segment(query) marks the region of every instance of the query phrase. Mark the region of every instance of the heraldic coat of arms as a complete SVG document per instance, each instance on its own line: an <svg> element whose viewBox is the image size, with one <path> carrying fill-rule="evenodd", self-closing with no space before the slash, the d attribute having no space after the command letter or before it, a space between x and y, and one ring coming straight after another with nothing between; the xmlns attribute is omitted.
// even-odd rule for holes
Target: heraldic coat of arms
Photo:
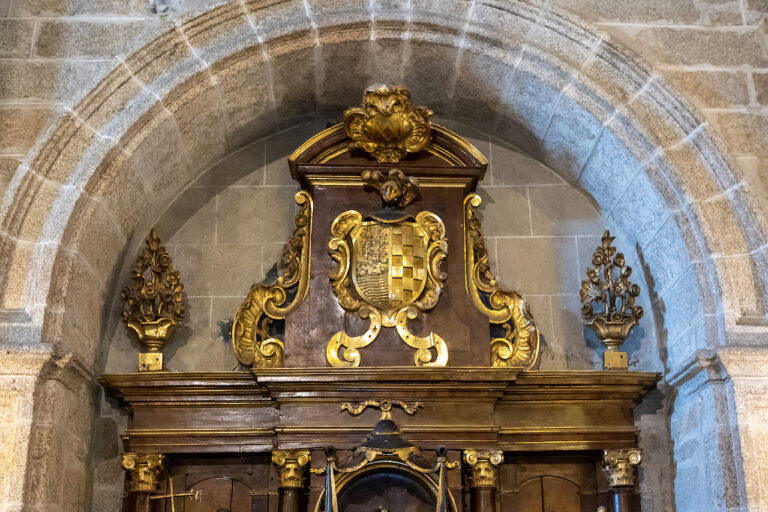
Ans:
<svg viewBox="0 0 768 512"><path fill-rule="evenodd" d="M333 237L329 243L330 254L339 266L331 277L332 285L341 307L371 322L368 331L360 336L349 336L343 331L336 333L329 342L326 353L328 362L334 367L354 367L360 364L360 349L372 343L377 337L382 327L395 327L402 341L416 349L414 361L417 366L446 366L449 353L444 340L434 332L422 338L410 332L407 326L407 320L417 318L419 311L431 310L438 302L446 277L439 268L447 253L446 231L442 220L432 212L422 210L415 217L400 209L418 197L418 183L415 178L407 178L400 170L392 169L386 176L377 171L365 171L362 176L364 181L379 190L384 205L383 209L364 218L360 212L352 210L341 213L333 222L331 229Z"/></svg>

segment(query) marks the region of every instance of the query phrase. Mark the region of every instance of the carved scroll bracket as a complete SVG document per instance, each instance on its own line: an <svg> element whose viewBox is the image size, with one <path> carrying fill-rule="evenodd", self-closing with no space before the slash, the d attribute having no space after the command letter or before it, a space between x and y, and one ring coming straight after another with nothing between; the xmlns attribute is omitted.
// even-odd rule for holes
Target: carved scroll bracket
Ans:
<svg viewBox="0 0 768 512"><path fill-rule="evenodd" d="M272 334L271 329L274 320L282 320L306 298L309 286L313 202L309 192L301 191L295 195L295 201L301 208L295 219L295 229L292 236L284 247L279 276L275 284L269 285L261 284L254 286L235 314L232 333L232 345L237 358L242 364L262 368L269 368L282 366L284 351L284 343ZM286 304L290 289L296 291L290 303Z"/></svg>
<svg viewBox="0 0 768 512"><path fill-rule="evenodd" d="M391 419L391 411L394 406L399 406L407 415L414 415L419 408L423 408L423 402L413 402L409 403L401 400L369 400L358 404L348 403L341 404L341 412L348 411L350 415L355 416L362 414L368 407L381 409L382 414L379 420Z"/></svg>
<svg viewBox="0 0 768 512"><path fill-rule="evenodd" d="M536 362L539 350L539 333L530 313L528 303L521 295L514 291L507 291L500 288L490 268L489 257L481 231L481 222L475 214L475 209L479 207L482 201L478 194L469 194L464 200L465 281L466 291L475 307L489 318L490 323L498 325L503 329L504 335L490 340L492 363L493 367L512 367L531 369Z"/></svg>

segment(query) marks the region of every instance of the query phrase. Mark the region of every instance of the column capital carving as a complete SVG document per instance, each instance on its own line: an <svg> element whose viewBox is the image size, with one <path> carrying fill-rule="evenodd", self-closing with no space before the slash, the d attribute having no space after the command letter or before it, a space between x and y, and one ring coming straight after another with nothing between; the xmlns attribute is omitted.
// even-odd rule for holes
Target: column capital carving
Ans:
<svg viewBox="0 0 768 512"><path fill-rule="evenodd" d="M122 466L128 472L130 479L130 492L155 492L158 486L160 474L164 468L165 455L161 454L149 454L125 453L122 457Z"/></svg>
<svg viewBox="0 0 768 512"><path fill-rule="evenodd" d="M641 450L637 448L625 448L623 449L614 449L604 450L602 465L608 477L611 487L626 486L633 486L635 482L636 469L642 460Z"/></svg>
<svg viewBox="0 0 768 512"><path fill-rule="evenodd" d="M470 486L474 488L488 487L496 488L498 479L498 468L503 461L503 451L496 449L484 449L480 450L464 450L464 461L470 468Z"/></svg>
<svg viewBox="0 0 768 512"><path fill-rule="evenodd" d="M287 487L302 488L303 484L305 469L308 465L310 461L310 451L305 449L299 450L276 450L272 452L272 462L278 470L281 482L281 487Z"/></svg>

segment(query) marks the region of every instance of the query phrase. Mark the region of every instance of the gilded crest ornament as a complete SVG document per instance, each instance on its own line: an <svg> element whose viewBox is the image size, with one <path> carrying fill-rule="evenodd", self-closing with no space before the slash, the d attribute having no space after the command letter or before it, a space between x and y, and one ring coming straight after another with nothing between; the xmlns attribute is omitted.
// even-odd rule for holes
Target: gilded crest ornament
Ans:
<svg viewBox="0 0 768 512"><path fill-rule="evenodd" d="M627 354L618 350L643 315L643 309L639 306L634 305L634 301L641 291L639 286L629 281L632 269L626 265L624 255L616 252L616 248L611 245L614 239L606 230L600 244L593 255L592 260L593 267L587 270L587 280L582 281L580 293L584 323L592 329L607 349L604 355L604 369L628 369ZM599 310L595 311L595 305L601 305Z"/></svg>
<svg viewBox="0 0 768 512"><path fill-rule="evenodd" d="M476 194L469 194L464 201L465 274L465 287L474 306L489 318L490 323L500 328L503 332L502 336L493 337L490 342L492 367L512 367L531 369L536 362L539 350L539 332L530 313L527 300L515 291L507 291L500 288L490 268L489 258L481 231L481 223L475 213L475 209L480 206L482 199Z"/></svg>
<svg viewBox="0 0 768 512"><path fill-rule="evenodd" d="M284 247L277 280L274 284L260 284L252 287L248 296L238 309L234 318L232 333L232 343L236 357L241 364L261 368L269 368L282 366L284 351L284 342L273 335L273 325L275 320L282 320L306 298L309 286L309 281L313 202L309 192L301 191L295 194L295 201L301 208L294 221L295 227L293 234ZM288 290L295 290L292 300L286 304L289 295Z"/></svg>
<svg viewBox="0 0 768 512"><path fill-rule="evenodd" d="M173 268L171 259L153 228L152 229L131 273L132 285L122 289L121 296L126 304L121 316L128 331L136 334L142 350L139 354L138 371L161 371L163 364L161 350L174 330L179 326L184 318L183 286L180 281L179 273Z"/></svg>
<svg viewBox="0 0 768 512"><path fill-rule="evenodd" d="M353 141L352 148L360 148L375 157L379 163L397 163L409 153L414 153L423 149L431 141L431 124L429 119L434 112L424 106L414 106L411 102L410 92L406 88L395 86L375 85L369 87L364 94L362 108L349 108L344 113L344 126L347 136Z"/></svg>
<svg viewBox="0 0 768 512"><path fill-rule="evenodd" d="M367 332L359 336L349 336L343 331L336 333L327 345L326 358L333 367L355 367L360 365L360 349L370 344L378 337L381 327L395 327L401 339L416 350L414 361L417 366L446 366L448 357L447 345L439 335L432 333L425 337L419 337L409 331L407 322L418 317L419 311L431 310L438 302L446 277L439 268L447 253L446 229L442 221L437 215L427 211L420 212L414 217L396 208L403 203L409 185L417 187L417 181L406 179L401 171L393 170L386 177L367 175L371 179L383 181L379 188L385 208L365 219L359 211L351 210L341 213L332 223L329 250L338 267L331 277L332 288L343 308L371 322Z"/></svg>

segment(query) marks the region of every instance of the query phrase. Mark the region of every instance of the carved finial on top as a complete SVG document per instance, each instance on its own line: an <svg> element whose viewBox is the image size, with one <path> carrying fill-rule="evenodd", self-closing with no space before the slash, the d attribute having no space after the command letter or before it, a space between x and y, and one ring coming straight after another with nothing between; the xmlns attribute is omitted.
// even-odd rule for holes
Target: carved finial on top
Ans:
<svg viewBox="0 0 768 512"><path fill-rule="evenodd" d="M607 349L604 355L604 369L628 369L626 354L617 350L643 315L642 307L634 305L634 299L640 294L640 287L629 281L632 269L626 265L624 255L616 252L616 248L611 245L614 239L608 230L604 232L602 242L593 255L592 262L593 267L587 270L587 280L582 281L580 293L582 305L582 314L585 324L591 328ZM602 304L601 311L594 311L595 304Z"/></svg>
<svg viewBox="0 0 768 512"><path fill-rule="evenodd" d="M139 370L162 370L162 355L160 351L172 332L180 325L184 317L183 289L178 272L173 268L171 259L153 228L152 229L131 273L132 285L124 288L120 294L126 303L121 317L127 329L135 333L144 352L139 354Z"/></svg>
<svg viewBox="0 0 768 512"><path fill-rule="evenodd" d="M385 207L392 207L401 208L406 206L411 203L420 196L419 185L418 180L414 177L406 177L404 173L398 169L390 169L386 175L379 171L375 170L365 170L361 175L362 180L368 185L379 191L383 203Z"/></svg>
<svg viewBox="0 0 768 512"><path fill-rule="evenodd" d="M431 139L431 125L429 119L433 113L428 107L412 105L409 91L405 87L380 85L374 85L365 90L362 108L349 108L344 113L344 125L347 136L353 140L352 148L361 148L376 158L378 163L397 163L409 153L414 153L423 149Z"/></svg>

